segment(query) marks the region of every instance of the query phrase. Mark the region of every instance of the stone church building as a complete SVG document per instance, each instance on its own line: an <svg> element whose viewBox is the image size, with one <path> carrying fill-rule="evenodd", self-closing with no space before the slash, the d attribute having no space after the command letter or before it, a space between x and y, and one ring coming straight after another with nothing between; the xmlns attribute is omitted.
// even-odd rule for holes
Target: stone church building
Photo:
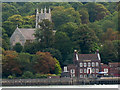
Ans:
<svg viewBox="0 0 120 90"><path fill-rule="evenodd" d="M17 43L19 42L23 47L25 43L27 41L33 42L31 41L35 40L35 36L33 35L37 27L38 28L40 28L40 25L37 24L40 22L42 22L42 20L47 19L52 22L51 15L51 11L50 7L48 12L45 6L44 10L44 12L42 8L40 12L39 12L37 8L36 13L36 28L22 28L18 28L18 25L16 29L10 38L10 42L11 46L13 46ZM54 30L53 32L55 32Z"/></svg>

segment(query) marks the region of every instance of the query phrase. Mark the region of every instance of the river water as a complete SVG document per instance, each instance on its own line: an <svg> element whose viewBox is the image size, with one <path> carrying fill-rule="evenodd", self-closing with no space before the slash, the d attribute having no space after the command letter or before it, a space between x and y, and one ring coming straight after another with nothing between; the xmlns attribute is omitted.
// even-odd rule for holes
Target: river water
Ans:
<svg viewBox="0 0 120 90"><path fill-rule="evenodd" d="M47 85L49 86L21 86L15 87L11 86L11 88L118 88L120 86L118 85L49 85L51 86ZM5 87L3 88L9 88L7 87L9 86Z"/></svg>

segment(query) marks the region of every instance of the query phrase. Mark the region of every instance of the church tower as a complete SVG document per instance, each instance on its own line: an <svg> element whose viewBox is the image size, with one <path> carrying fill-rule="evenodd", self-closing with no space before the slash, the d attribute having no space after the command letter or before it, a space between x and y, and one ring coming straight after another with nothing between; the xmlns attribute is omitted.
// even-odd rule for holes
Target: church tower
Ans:
<svg viewBox="0 0 120 90"><path fill-rule="evenodd" d="M51 11L50 7L48 12L45 6L44 11L42 8L40 12L39 11L37 8L36 13L36 28L40 28L40 25L37 24L40 22L42 22L42 20L47 19L52 22L51 17Z"/></svg>

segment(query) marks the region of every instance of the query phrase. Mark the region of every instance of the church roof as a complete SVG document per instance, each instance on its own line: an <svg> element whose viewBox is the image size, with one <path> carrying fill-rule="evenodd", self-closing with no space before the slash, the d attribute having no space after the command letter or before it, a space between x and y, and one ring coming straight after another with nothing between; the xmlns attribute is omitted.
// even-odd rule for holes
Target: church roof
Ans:
<svg viewBox="0 0 120 90"><path fill-rule="evenodd" d="M31 28L18 28L21 33L22 33L26 40L34 40L35 38L35 36L33 34L35 33L35 29Z"/></svg>

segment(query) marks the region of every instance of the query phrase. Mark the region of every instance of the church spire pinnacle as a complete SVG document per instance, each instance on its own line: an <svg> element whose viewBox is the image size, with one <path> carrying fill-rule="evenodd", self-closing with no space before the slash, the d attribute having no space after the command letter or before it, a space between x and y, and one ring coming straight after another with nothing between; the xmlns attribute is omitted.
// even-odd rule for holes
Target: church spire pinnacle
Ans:
<svg viewBox="0 0 120 90"><path fill-rule="evenodd" d="M46 13L46 7L45 5L44 13Z"/></svg>
<svg viewBox="0 0 120 90"><path fill-rule="evenodd" d="M49 13L51 13L51 9L49 7Z"/></svg>
<svg viewBox="0 0 120 90"><path fill-rule="evenodd" d="M43 9L41 9L41 13L43 13Z"/></svg>
<svg viewBox="0 0 120 90"><path fill-rule="evenodd" d="M37 15L39 12L37 7L36 12Z"/></svg>

